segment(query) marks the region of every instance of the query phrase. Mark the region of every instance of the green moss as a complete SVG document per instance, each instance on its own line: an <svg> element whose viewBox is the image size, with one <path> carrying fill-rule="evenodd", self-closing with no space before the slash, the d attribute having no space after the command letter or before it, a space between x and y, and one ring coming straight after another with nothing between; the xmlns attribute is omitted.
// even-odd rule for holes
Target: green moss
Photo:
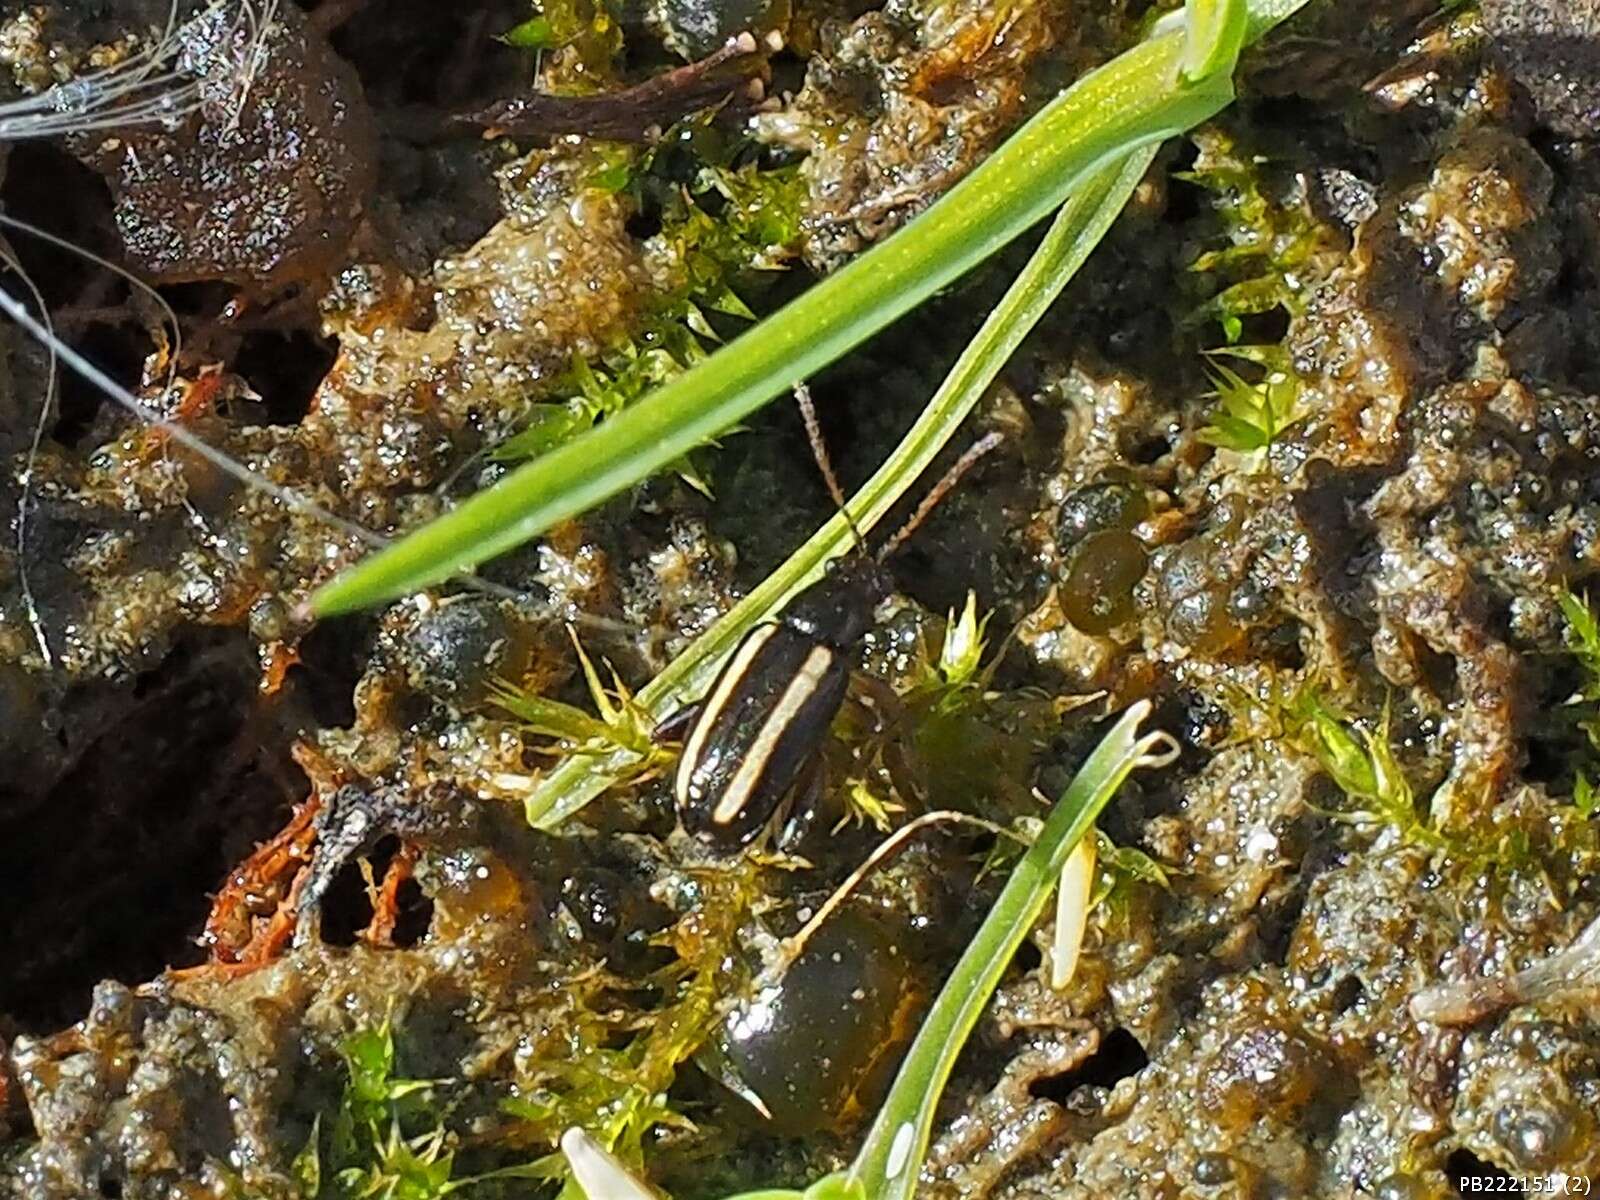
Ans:
<svg viewBox="0 0 1600 1200"><path fill-rule="evenodd" d="M1192 170L1178 176L1208 191L1218 222L1216 233L1189 266L1210 294L1190 315L1193 322L1218 321L1229 343L1236 342L1243 333L1243 318L1281 310L1291 316L1302 313L1311 286L1327 272L1337 243L1332 231L1312 212L1299 177L1280 190L1267 183L1267 159L1242 145L1239 137L1221 124L1208 124L1190 135L1200 153Z"/></svg>
<svg viewBox="0 0 1600 1200"><path fill-rule="evenodd" d="M1592 819L1600 806L1600 799L1597 795L1594 784L1581 769L1577 774L1574 782L1573 805L1577 813L1584 819Z"/></svg>
<svg viewBox="0 0 1600 1200"><path fill-rule="evenodd" d="M900 701L887 721L882 706L846 705L829 739L830 774L845 781L847 807L886 828L889 814L930 809L957 810L1004 824L1037 814L1038 800L1028 786L1039 751L1059 728L1065 705L1035 689L1000 690L990 687L1000 656L988 654L988 615L979 615L975 596L970 595L960 613L949 612L940 639L919 638L911 661L897 684Z"/></svg>
<svg viewBox="0 0 1600 1200"><path fill-rule="evenodd" d="M913 678L906 697L908 702L928 713L953 713L980 703L995 665L984 668L983 661L988 645L986 633L992 614L978 615L976 594L969 592L961 615L951 611L946 619L942 641L936 653L926 642L919 646L919 655L913 667Z"/></svg>
<svg viewBox="0 0 1600 1200"><path fill-rule="evenodd" d="M1516 791L1470 825L1434 821L1418 799L1390 740L1387 712L1369 727L1339 716L1310 688L1300 691L1284 721L1293 741L1318 761L1349 803L1330 815L1376 831L1389 830L1400 844L1420 847L1432 854L1436 867L1449 878L1466 883L1522 876L1542 879L1554 904L1563 904L1600 863L1600 824L1592 820L1593 796L1585 794L1569 804L1550 803L1533 791Z"/></svg>
<svg viewBox="0 0 1600 1200"><path fill-rule="evenodd" d="M1582 672L1582 681L1578 691L1568 705L1594 748L1600 749L1600 623L1586 597L1580 597L1563 588L1557 596L1566 622L1564 638L1566 646Z"/></svg>
<svg viewBox="0 0 1600 1200"><path fill-rule="evenodd" d="M647 153L615 146L587 181L589 187L628 194L638 211L659 220L661 230L647 241L646 252L670 284L653 299L633 336L607 349L597 360L576 359L553 390L553 398L533 405L529 425L494 450L497 461L516 462L545 453L620 411L707 357L720 338L708 313L741 322L756 319L744 296L761 290L768 274L782 269L797 251L806 191L796 166L768 168L744 159L749 149L741 140L728 141L703 116L681 123ZM679 469L690 482L705 489L702 474L686 462Z"/></svg>
<svg viewBox="0 0 1600 1200"><path fill-rule="evenodd" d="M1115 922L1125 915L1136 892L1141 888L1169 889L1170 882L1166 871L1151 857L1135 847L1118 845L1097 828L1095 832L1097 873L1090 901L1091 909L1104 922Z"/></svg>
<svg viewBox="0 0 1600 1200"><path fill-rule="evenodd" d="M1586 678L1583 694L1584 699L1600 699L1600 622L1590 605L1586 596L1581 597L1563 588L1557 597L1567 624L1564 643L1585 671Z"/></svg>
<svg viewBox="0 0 1600 1200"><path fill-rule="evenodd" d="M1350 803L1333 815L1364 825L1393 828L1404 843L1419 845L1447 854L1452 848L1446 837L1428 823L1389 741L1387 711L1372 731L1339 716L1310 688L1298 694L1288 715L1288 726L1301 748L1312 755Z"/></svg>
<svg viewBox="0 0 1600 1200"><path fill-rule="evenodd" d="M638 783L653 776L670 756L654 737L654 722L613 669L609 688L603 680L574 632L572 639L597 716L580 708L500 683L491 692L495 703L518 720L529 734L552 739L551 754L605 755L621 748L636 756L631 769L615 779L616 785Z"/></svg>
<svg viewBox="0 0 1600 1200"><path fill-rule="evenodd" d="M307 1142L291 1165L291 1174L302 1195L317 1200L343 1200L376 1196L392 1200L437 1200L467 1185L472 1180L452 1180L454 1165L453 1137L446 1131L442 1102L433 1094L434 1082L395 1078L395 1052L390 1022L358 1031L341 1045L348 1080L334 1112L317 1116Z"/></svg>
<svg viewBox="0 0 1600 1200"><path fill-rule="evenodd" d="M498 1097L499 1123L484 1120L482 1100L464 1080L409 1080L398 1073L392 1023L358 1030L340 1046L347 1079L336 1105L317 1116L307 1142L290 1171L305 1200L353 1200L377 1196L394 1200L435 1200L462 1192L477 1197L527 1196L527 1180L565 1183L565 1195L581 1200L557 1146L564 1131L576 1125L632 1166L641 1166L658 1128L693 1129L669 1098L678 1070L703 1044L720 1012L719 1001L739 981L729 975L739 930L759 896L760 867L745 856L725 866L691 873L688 911L656 940L675 954L672 963L640 980L624 979L600 967L578 968L549 984L550 1009L509 1094ZM478 1173L458 1174L468 1156L480 1165L510 1162ZM465 1121L469 1098L475 1118Z"/></svg>
<svg viewBox="0 0 1600 1200"><path fill-rule="evenodd" d="M1565 710L1586 741L1588 753L1576 755L1573 767L1573 807L1586 819L1594 817L1600 804L1591 776L1600 766L1596 759L1600 752L1600 621L1585 595L1581 597L1564 588L1558 592L1558 599L1566 624L1564 642L1580 670L1581 678L1577 691L1567 702Z"/></svg>
<svg viewBox="0 0 1600 1200"><path fill-rule="evenodd" d="M672 1106L668 1094L681 1067L700 1049L718 1016L720 999L737 982L728 976L738 933L758 895L759 866L743 855L721 868L708 868L693 874L693 907L656 941L674 951L677 959L636 988L612 978L583 1007L588 1017L567 1027L565 1054L540 1056L501 1109L516 1122L509 1138L518 1145L547 1147L551 1152L527 1170L553 1179L566 1174L566 1162L554 1149L564 1131L576 1125L631 1166L642 1164L651 1133L659 1127L693 1128ZM642 1011L628 1007L631 998L650 995L667 997L659 1006Z"/></svg>

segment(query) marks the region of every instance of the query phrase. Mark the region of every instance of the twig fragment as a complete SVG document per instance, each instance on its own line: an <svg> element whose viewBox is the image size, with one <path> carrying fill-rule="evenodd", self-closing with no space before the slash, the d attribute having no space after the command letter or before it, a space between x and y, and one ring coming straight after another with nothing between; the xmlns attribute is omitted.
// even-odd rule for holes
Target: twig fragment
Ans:
<svg viewBox="0 0 1600 1200"><path fill-rule="evenodd" d="M1443 1026L1473 1024L1514 1005L1532 1002L1565 992L1589 989L1600 991L1600 918L1593 920L1572 944L1516 972L1437 984L1413 995L1408 1007L1414 1020Z"/></svg>
<svg viewBox="0 0 1600 1200"><path fill-rule="evenodd" d="M710 55L636 85L613 92L591 95L562 95L539 92L498 103L486 109L454 118L459 123L482 126L485 139L506 136L548 138L574 134L604 139L635 142L648 142L655 132L696 111L722 103L731 105L758 104L765 98L766 54L771 52L771 39L762 42L745 32L731 39Z"/></svg>

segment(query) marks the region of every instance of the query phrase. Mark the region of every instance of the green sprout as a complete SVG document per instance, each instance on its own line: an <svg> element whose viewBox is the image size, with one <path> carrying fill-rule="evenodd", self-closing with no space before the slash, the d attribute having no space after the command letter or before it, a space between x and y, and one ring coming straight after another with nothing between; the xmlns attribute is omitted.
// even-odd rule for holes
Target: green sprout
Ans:
<svg viewBox="0 0 1600 1200"><path fill-rule="evenodd" d="M667 467L880 330L986 259L1049 213L1104 184L1103 172L1212 116L1233 100L1232 69L1240 49L1300 8L1306 0L1192 0L1184 10L1157 22L1152 36L1080 80L1046 106L968 176L910 223L721 349L608 420L517 469L500 482L332 581L315 593L311 608L324 616L372 605L439 582L533 538L556 522L583 512ZM917 477L908 457L898 463L887 485L895 498Z"/></svg>
<svg viewBox="0 0 1600 1200"><path fill-rule="evenodd" d="M503 709L518 719L529 732L554 739L561 754L572 756L598 756L621 750L633 757L626 781L638 782L650 777L671 756L654 738L655 722L612 668L610 688L606 686L575 633L571 633L572 639L597 716L577 707L501 683L493 687L492 698Z"/></svg>
<svg viewBox="0 0 1600 1200"><path fill-rule="evenodd" d="M369 1165L341 1170L336 1178L340 1193L365 1200L369 1197L385 1200L430 1200L447 1195L476 1180L453 1180L453 1154L443 1150L445 1134L442 1128L414 1138L405 1137L396 1123L391 1125L386 1136L379 1139L375 1130L371 1145L372 1161Z"/></svg>
<svg viewBox="0 0 1600 1200"><path fill-rule="evenodd" d="M921 636L898 688L899 701L888 713L847 705L832 733L844 762L838 771L846 811L838 824L870 824L886 834L893 827L892 816L913 806L935 810L966 810L972 797L983 793L988 803L1009 814L1033 814L1034 798L1021 783L1040 742L1052 735L1062 710L1037 691L1001 692L989 688L1001 656L986 657L989 614L980 615L976 595L970 592L962 609L949 611L939 640Z"/></svg>
<svg viewBox="0 0 1600 1200"><path fill-rule="evenodd" d="M918 677L913 681L909 697L912 703L931 713L949 713L965 706L975 694L981 694L991 672L981 666L987 646L986 631L991 614L978 615L976 593L969 592L960 617L952 610L948 615L941 644L937 656L927 653L918 661Z"/></svg>
<svg viewBox="0 0 1600 1200"><path fill-rule="evenodd" d="M1300 382L1281 347L1271 346L1222 347L1210 352L1213 356L1230 355L1259 365L1263 378L1251 383L1223 364L1213 363L1210 368L1217 404L1207 425L1199 432L1202 441L1243 454L1257 454L1269 450L1279 435L1306 415L1298 407Z"/></svg>

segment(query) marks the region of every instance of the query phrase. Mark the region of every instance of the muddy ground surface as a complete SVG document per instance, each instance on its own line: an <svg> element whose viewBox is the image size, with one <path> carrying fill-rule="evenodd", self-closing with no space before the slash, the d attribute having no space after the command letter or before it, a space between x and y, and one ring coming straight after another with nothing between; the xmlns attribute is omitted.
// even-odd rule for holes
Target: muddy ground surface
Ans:
<svg viewBox="0 0 1600 1200"><path fill-rule="evenodd" d="M1600 22L1588 4L1390 0L1353 22L1345 5L1315 2L1245 60L1240 104L1163 152L1116 228L1006 371L971 425L1007 439L891 563L899 591L878 609L797 843L726 852L683 832L662 769L612 789L552 832L529 828L522 800L573 745L526 716L530 698L595 709L575 643L637 690L832 512L798 416L780 403L693 460L484 569L488 590L453 584L366 615L312 625L298 606L380 533L410 530L529 456L579 432L913 218L1067 81L1131 43L1153 15L1134 2L659 0L612 9L559 0L532 26L522 0L214 4L66 0L0 7L0 98L16 103L71 80L123 91L69 129L0 145L5 243L61 335L159 412L343 525L239 481L67 373L52 392L48 355L17 328L0 330L0 887L0 1197L404 1196L557 1194L560 1131L581 1123L680 1199L804 1182L847 1161L907 1036L997 888L993 835L937 826L867 880L782 979L761 1037L740 1033L761 964L896 826L942 808L1009 825L1040 816L1118 709L1146 698L1183 753L1112 803L1083 963L1066 989L1050 988L1047 920L1018 957L958 1067L924 1180L929 1197L1451 1197L1485 1176L1600 1172L1599 889L1600 645L1582 603L1600 569ZM1023 259L1016 247L811 383L845 485L881 462ZM986 674L963 678L937 648L970 591L989 618ZM1269 436L1219 420L1219 391L1279 404ZM161 94L169 119L130 123L129 107ZM543 1163L544 1180L488 1174ZM783 36L721 51L741 31Z"/></svg>

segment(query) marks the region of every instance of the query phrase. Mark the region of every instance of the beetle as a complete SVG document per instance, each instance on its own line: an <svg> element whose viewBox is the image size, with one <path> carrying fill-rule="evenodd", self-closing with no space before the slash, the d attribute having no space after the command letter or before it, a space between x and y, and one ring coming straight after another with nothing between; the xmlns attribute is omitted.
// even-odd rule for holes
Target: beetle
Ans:
<svg viewBox="0 0 1600 1200"><path fill-rule="evenodd" d="M674 776L675 805L684 828L705 840L726 846L744 846L765 829L814 763L822 741L841 706L848 687L852 651L870 629L875 608L893 589L892 577L883 565L966 471L1000 442L999 434L989 434L969 448L921 502L906 524L874 555L868 554L858 531L853 553L830 562L824 577L794 595L775 620L756 626L741 640L693 715ZM822 442L808 393L803 385L795 389L816 460L836 504L844 511L844 500Z"/></svg>

